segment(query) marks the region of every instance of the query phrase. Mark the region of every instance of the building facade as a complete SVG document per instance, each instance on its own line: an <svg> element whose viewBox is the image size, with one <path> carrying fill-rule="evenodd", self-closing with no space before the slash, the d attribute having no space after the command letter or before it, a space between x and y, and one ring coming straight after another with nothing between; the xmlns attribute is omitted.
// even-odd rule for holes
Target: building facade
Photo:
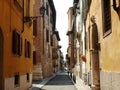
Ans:
<svg viewBox="0 0 120 90"><path fill-rule="evenodd" d="M94 90L118 90L120 89L119 84L120 72L120 68L118 64L119 63L120 63L119 59L120 59L119 55L120 51L119 49L120 43L118 39L120 38L120 33L119 29L120 19L119 20L120 15L120 11L119 6L120 8L120 4L119 0L98 0L100 1L92 0L93 1L89 0L86 3L86 10L87 16L85 21L86 27L86 55L87 65L88 79L88 83L93 89Z"/></svg>
<svg viewBox="0 0 120 90"><path fill-rule="evenodd" d="M54 31L53 36L53 44L52 53L53 67L53 72L56 72L60 70L60 54L59 49L60 51L59 40L60 42L59 32L58 31Z"/></svg>
<svg viewBox="0 0 120 90"><path fill-rule="evenodd" d="M53 71L53 63L52 56L53 40L53 35L55 30L56 24L56 11L54 5L53 0L35 0L34 3L34 16L39 17L35 20L34 21L34 28L35 32L34 43L34 54L33 52L34 56L33 61L34 61L33 74L33 80L37 80L41 79L46 78L52 75ZM41 8L45 10L45 12L42 12Z"/></svg>
<svg viewBox="0 0 120 90"><path fill-rule="evenodd" d="M43 77L44 78L51 76L53 72L53 69L52 65L53 67L52 63L53 65L52 60L52 46L53 40L52 42L53 36L52 38L53 34L54 30L55 32L56 24L56 11L54 5L53 0L44 0L44 4L46 8L46 12L44 16L44 18L43 22L44 20L43 24L44 22L44 27L43 31L44 35L43 33L43 40L42 38L43 42L42 45L43 43L42 50L42 59L41 57L42 62L40 63L42 63L42 67Z"/></svg>
<svg viewBox="0 0 120 90"><path fill-rule="evenodd" d="M43 40L44 39L43 36L44 22L44 17L45 12L44 10L43 15L40 10L41 8L45 8L45 6L43 2L41 1L43 0L35 0L34 3L34 16L37 17L33 22L33 28L34 40L33 38L34 42L34 46L33 57L33 78L31 79L35 80L39 80L43 79L42 68L42 64L41 66L42 59L41 61L42 54Z"/></svg>
<svg viewBox="0 0 120 90"><path fill-rule="evenodd" d="M68 10L68 33L67 31L68 39L68 47L67 51L68 55L67 53L68 66L71 74L73 73L73 69L75 64L74 63L74 54L75 56L74 51L74 43L75 45L74 40L74 31L73 22L74 16L73 18L74 14L73 7L70 7Z"/></svg>
<svg viewBox="0 0 120 90"><path fill-rule="evenodd" d="M33 47L32 49L33 43L33 31L32 22L30 18L29 21L31 22L26 22L26 18L23 18L27 16L33 15L33 1L31 0L1 0L0 3L0 11L1 15L0 20L0 67L1 65L0 72L0 89L3 90L25 90L31 87L32 71L32 61L33 55L32 56Z"/></svg>

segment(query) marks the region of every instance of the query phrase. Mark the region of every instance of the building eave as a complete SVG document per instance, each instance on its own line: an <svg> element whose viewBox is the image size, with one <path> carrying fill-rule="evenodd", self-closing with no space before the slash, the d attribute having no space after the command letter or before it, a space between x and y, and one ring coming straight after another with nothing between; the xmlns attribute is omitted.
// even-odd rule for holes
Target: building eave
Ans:
<svg viewBox="0 0 120 90"><path fill-rule="evenodd" d="M49 3L52 11L53 21L53 29L55 32L56 24L56 11L53 0L48 0Z"/></svg>

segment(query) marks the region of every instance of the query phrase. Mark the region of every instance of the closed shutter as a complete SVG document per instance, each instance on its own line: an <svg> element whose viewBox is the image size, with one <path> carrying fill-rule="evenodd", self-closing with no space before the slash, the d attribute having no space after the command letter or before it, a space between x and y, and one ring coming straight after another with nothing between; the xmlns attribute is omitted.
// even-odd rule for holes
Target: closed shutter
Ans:
<svg viewBox="0 0 120 90"><path fill-rule="evenodd" d="M37 36L37 20L33 20L33 35L36 36Z"/></svg>
<svg viewBox="0 0 120 90"><path fill-rule="evenodd" d="M35 66L37 62L36 59L36 51L33 51L33 63Z"/></svg>

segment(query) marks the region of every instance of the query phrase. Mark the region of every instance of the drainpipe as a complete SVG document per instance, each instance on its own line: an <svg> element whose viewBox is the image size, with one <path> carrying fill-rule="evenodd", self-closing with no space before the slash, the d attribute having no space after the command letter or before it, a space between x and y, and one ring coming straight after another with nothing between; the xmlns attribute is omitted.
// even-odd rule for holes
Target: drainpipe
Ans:
<svg viewBox="0 0 120 90"><path fill-rule="evenodd" d="M22 13L22 31L21 31L23 34L24 30L24 0L22 0L23 3L22 4L23 8Z"/></svg>

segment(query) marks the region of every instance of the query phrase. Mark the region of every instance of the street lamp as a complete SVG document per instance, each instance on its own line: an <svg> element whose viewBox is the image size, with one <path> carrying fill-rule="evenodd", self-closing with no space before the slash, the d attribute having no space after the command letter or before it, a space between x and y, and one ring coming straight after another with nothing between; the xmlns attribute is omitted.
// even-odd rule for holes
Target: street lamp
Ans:
<svg viewBox="0 0 120 90"><path fill-rule="evenodd" d="M22 32L23 34L24 30L24 23L26 22L30 22L37 19L39 17L43 17L44 19L43 15L44 17L45 11L46 10L43 4L41 8L40 6L40 14L42 15L38 16L24 16L24 0L23 1L23 13L22 11L23 20L22 29L23 27Z"/></svg>
<svg viewBox="0 0 120 90"><path fill-rule="evenodd" d="M45 9L46 10L44 6L42 4L42 7L40 7L40 14L42 15L38 16L24 16L24 22L30 22L37 19L39 17L43 17L45 13Z"/></svg>

